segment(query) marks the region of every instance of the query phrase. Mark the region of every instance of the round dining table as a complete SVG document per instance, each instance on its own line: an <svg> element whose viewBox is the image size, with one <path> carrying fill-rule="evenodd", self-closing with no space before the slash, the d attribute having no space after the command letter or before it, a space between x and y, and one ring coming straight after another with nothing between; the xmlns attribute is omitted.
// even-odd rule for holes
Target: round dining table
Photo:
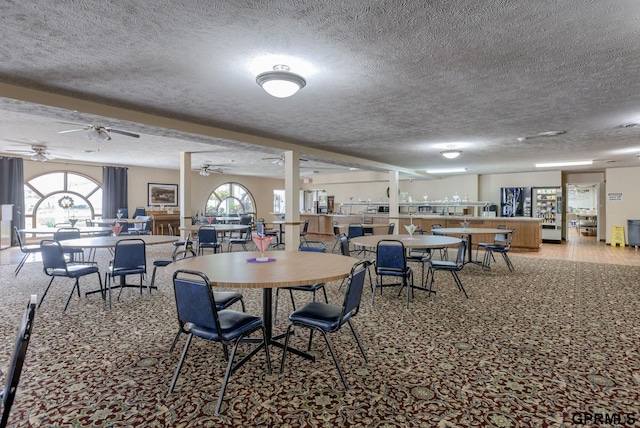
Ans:
<svg viewBox="0 0 640 428"><path fill-rule="evenodd" d="M261 258L262 253L255 251L251 252L231 252L214 254L178 260L164 268L171 274L180 269L200 272L205 274L213 287L241 288L261 288L263 299L263 319L267 335L267 342L283 348L283 344L276 341L272 333L272 289L274 288L312 284L338 280L348 277L354 264L359 262L358 259L330 253L291 251L268 251L263 255L271 261L265 262L257 262L256 258ZM294 349L291 351L301 356L312 359L314 357Z"/></svg>
<svg viewBox="0 0 640 428"><path fill-rule="evenodd" d="M20 233L31 234L53 234L60 229L73 228L78 230L80 234L85 234L100 233L109 232L112 230L108 227L74 227L70 225L69 226L53 227L44 227L44 226L32 228L26 228L18 230Z"/></svg>
<svg viewBox="0 0 640 428"><path fill-rule="evenodd" d="M196 232L202 227L212 227L221 232L234 231L244 230L250 228L252 225L230 224L193 224L191 225L182 226L178 229L192 232Z"/></svg>
<svg viewBox="0 0 640 428"><path fill-rule="evenodd" d="M80 238L76 239L71 239L60 241L61 247L83 248L87 249L108 248L114 248L118 242L124 239L142 239L146 245L154 245L174 242L179 240L179 237L166 235L121 235L117 236L104 236Z"/></svg>

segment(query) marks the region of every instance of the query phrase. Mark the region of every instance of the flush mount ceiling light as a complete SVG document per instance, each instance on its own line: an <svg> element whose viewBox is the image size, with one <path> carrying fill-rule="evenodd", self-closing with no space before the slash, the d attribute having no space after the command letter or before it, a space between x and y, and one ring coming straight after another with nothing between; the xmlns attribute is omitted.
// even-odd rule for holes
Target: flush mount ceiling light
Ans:
<svg viewBox="0 0 640 428"><path fill-rule="evenodd" d="M585 160L587 161L575 161L559 162L543 163L539 163L535 164L535 167L540 168L556 167L573 166L592 165L594 161L590 160Z"/></svg>
<svg viewBox="0 0 640 428"><path fill-rule="evenodd" d="M440 152L441 155L448 159L454 159L461 155L463 151L459 150L448 150Z"/></svg>
<svg viewBox="0 0 640 428"><path fill-rule="evenodd" d="M427 169L426 172L430 174L439 174L456 173L465 172L468 170L465 168L443 168L441 169Z"/></svg>
<svg viewBox="0 0 640 428"><path fill-rule="evenodd" d="M286 65L278 64L273 67L273 71L270 71L259 74L256 78L256 82L269 94L274 97L283 98L289 97L293 95L306 85L306 80L300 75L290 72L290 68Z"/></svg>

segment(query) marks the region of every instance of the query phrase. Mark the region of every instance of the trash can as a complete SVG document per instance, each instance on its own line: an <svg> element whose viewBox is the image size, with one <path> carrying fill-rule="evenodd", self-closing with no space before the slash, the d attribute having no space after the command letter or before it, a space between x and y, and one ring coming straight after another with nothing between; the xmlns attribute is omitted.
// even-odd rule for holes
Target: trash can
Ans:
<svg viewBox="0 0 640 428"><path fill-rule="evenodd" d="M640 220L628 220L628 246L634 246L637 250L640 245Z"/></svg>

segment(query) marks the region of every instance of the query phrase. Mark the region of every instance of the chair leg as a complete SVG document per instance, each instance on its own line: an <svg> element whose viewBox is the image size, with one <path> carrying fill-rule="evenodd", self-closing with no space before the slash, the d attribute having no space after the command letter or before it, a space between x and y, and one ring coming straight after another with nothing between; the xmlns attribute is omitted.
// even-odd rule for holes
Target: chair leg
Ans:
<svg viewBox="0 0 640 428"><path fill-rule="evenodd" d="M38 307L39 309L41 305L52 283L55 278L56 277L52 277L42 296L40 301L38 305Z"/></svg>
<svg viewBox="0 0 640 428"><path fill-rule="evenodd" d="M170 348L169 353L172 353L182 333L182 329L179 329L177 333Z"/></svg>
<svg viewBox="0 0 640 428"><path fill-rule="evenodd" d="M334 362L346 391L348 391L348 386L346 382L346 379L337 359L335 352L333 348L330 340L328 336L324 330L319 330L322 334L327 344Z"/></svg>
<svg viewBox="0 0 640 428"><path fill-rule="evenodd" d="M215 413L216 417L219 414L222 403L224 395L232 369L233 365L233 360L234 360L238 345L240 341L244 336L241 336L235 340L231 353L230 357L228 360L227 367L221 388L218 401L216 406Z"/></svg>
<svg viewBox="0 0 640 428"><path fill-rule="evenodd" d="M73 295L74 290L78 289L78 296L80 296L79 289L79 278L75 278L74 286L73 287L69 295L64 308L62 312L66 311L66 310L71 299Z"/></svg>
<svg viewBox="0 0 640 428"><path fill-rule="evenodd" d="M460 291L462 291L468 300L468 296L462 284L462 283L457 274L457 272L453 271L451 271L453 277L456 284Z"/></svg>
<svg viewBox="0 0 640 428"><path fill-rule="evenodd" d="M501 252L502 255L508 268L509 268L510 272L513 272L515 269L511 261L506 252Z"/></svg>
<svg viewBox="0 0 640 428"><path fill-rule="evenodd" d="M193 337L193 334L188 334L187 340L179 361L178 365L175 372L168 391L168 395L172 393L174 389L181 369L185 359L191 341Z"/></svg>
<svg viewBox="0 0 640 428"><path fill-rule="evenodd" d="M366 364L368 364L369 363L364 350L359 340L359 338L351 322L351 320L348 320L347 322L349 326L350 327L354 337L364 359Z"/></svg>
<svg viewBox="0 0 640 428"><path fill-rule="evenodd" d="M152 273L152 275L150 285L152 287L154 286L156 273L157 267L158 266L154 266Z"/></svg>
<svg viewBox="0 0 640 428"><path fill-rule="evenodd" d="M289 341L291 330L292 332L293 324L289 324L285 336L285 340L283 350L283 354L281 362L279 374L282 375L284 370Z"/></svg>
<svg viewBox="0 0 640 428"><path fill-rule="evenodd" d="M15 271L15 274L13 275L17 276L17 275L25 263L29 256L29 253L25 253L23 257L19 263Z"/></svg>

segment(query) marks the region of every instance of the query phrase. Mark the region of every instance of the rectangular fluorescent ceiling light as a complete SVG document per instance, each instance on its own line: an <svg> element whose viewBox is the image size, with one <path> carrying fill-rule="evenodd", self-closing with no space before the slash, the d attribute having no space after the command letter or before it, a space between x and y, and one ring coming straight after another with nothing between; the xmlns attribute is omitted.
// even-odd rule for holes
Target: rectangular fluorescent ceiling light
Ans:
<svg viewBox="0 0 640 428"><path fill-rule="evenodd" d="M557 167L571 166L592 165L593 161L592 160L589 160L585 161L574 161L562 162L542 163L538 163L534 165L538 168Z"/></svg>
<svg viewBox="0 0 640 428"><path fill-rule="evenodd" d="M439 174L456 173L465 172L468 170L465 168L444 168L442 169L427 169L426 172L430 174Z"/></svg>

